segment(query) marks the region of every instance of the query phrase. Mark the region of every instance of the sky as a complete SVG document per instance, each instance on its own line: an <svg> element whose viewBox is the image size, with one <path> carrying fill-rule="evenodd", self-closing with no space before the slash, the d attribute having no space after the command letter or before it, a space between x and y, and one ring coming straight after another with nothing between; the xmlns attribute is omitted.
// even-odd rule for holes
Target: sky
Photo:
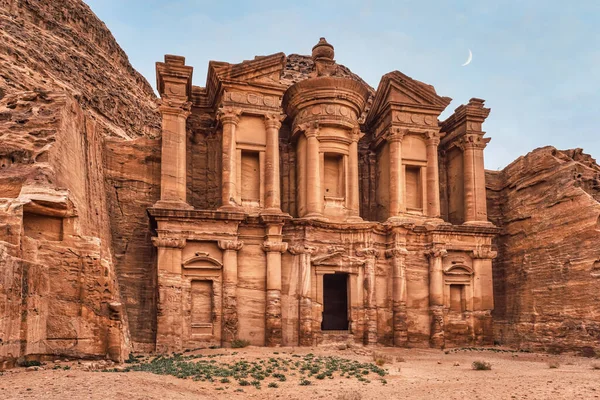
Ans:
<svg viewBox="0 0 600 400"><path fill-rule="evenodd" d="M486 169L501 169L518 157L538 147L549 145L562 149L581 147L595 158L600 157L600 0L574 0L570 2L550 0L406 1L349 0L345 1L313 0L294 1L164 0L86 0L89 6L108 27L129 57L131 63L152 85L156 86L155 61L163 61L164 53L186 56L186 64L194 67L193 85L205 86L208 61L216 60L234 63L277 52L308 54L322 36L335 47L336 61L348 67L376 89L384 73L396 70L434 86L438 94L454 99L440 118L445 119L459 106L473 97L483 98L492 112L484 124L485 135L492 138L485 152ZM473 54L472 63L463 67L470 48Z"/></svg>

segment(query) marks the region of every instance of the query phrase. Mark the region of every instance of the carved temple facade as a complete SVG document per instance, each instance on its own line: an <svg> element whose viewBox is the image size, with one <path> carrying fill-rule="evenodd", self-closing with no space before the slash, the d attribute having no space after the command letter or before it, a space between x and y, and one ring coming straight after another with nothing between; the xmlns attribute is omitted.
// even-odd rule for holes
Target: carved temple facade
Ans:
<svg viewBox="0 0 600 400"><path fill-rule="evenodd" d="M295 345L310 346L333 341L400 346L449 346L491 343L493 333L492 240L498 229L487 220L483 151L488 141L481 127L490 111L479 98L461 106L444 122L437 119L452 99L438 96L434 88L396 71L384 75L376 91L334 60L334 48L322 38L309 57L279 53L236 64L210 61L206 87L192 86L192 67L186 65L183 57L167 55L157 66L157 83L161 99L162 129L161 198L149 211L156 232L158 300L156 350L174 351L206 345L228 345L237 338L258 346Z"/></svg>

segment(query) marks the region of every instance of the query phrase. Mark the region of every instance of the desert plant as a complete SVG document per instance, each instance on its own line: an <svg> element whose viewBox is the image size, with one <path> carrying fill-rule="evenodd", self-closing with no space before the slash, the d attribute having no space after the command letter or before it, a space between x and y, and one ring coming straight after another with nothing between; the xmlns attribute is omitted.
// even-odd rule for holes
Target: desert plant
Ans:
<svg viewBox="0 0 600 400"><path fill-rule="evenodd" d="M18 365L21 367L25 367L40 366L42 365L40 361L36 360L26 360L18 362Z"/></svg>
<svg viewBox="0 0 600 400"><path fill-rule="evenodd" d="M600 363L592 363L592 366L591 364L592 369L596 370L600 370Z"/></svg>
<svg viewBox="0 0 600 400"><path fill-rule="evenodd" d="M242 348L246 347L250 345L250 343L248 340L238 339L234 339L231 343L231 348Z"/></svg>
<svg viewBox="0 0 600 400"><path fill-rule="evenodd" d="M311 385L311 381L303 378L302 380L301 378L299 385L304 386L306 386Z"/></svg>
<svg viewBox="0 0 600 400"><path fill-rule="evenodd" d="M278 388L278 384L275 382L270 382L268 385L269 388Z"/></svg>
<svg viewBox="0 0 600 400"><path fill-rule="evenodd" d="M472 369L475 370L490 370L493 368L492 367L491 363L484 361L474 361L472 364Z"/></svg>
<svg viewBox="0 0 600 400"><path fill-rule="evenodd" d="M356 392L352 392L350 393L342 393L337 396L336 400L360 400L362 399L362 395L360 393Z"/></svg>
<svg viewBox="0 0 600 400"><path fill-rule="evenodd" d="M559 368L560 365L558 361L549 361L548 363L548 367L551 369L555 369Z"/></svg>
<svg viewBox="0 0 600 400"><path fill-rule="evenodd" d="M387 363L393 363L394 359L394 357L393 356L381 353L373 353L373 361L374 359L376 365L381 367L382 366Z"/></svg>

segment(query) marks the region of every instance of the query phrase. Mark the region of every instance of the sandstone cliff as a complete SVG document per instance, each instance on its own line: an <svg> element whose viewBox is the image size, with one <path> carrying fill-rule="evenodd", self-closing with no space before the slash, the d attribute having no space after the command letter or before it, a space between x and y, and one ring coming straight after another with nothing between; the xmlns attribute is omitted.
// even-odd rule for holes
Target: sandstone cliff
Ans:
<svg viewBox="0 0 600 400"><path fill-rule="evenodd" d="M497 239L498 257L494 262L495 311L494 318L496 340L500 343L553 352L572 350L588 353L600 343L600 166L580 149L561 151L551 147L543 147L521 157L499 172L487 172L487 182L489 218L503 230Z"/></svg>
<svg viewBox="0 0 600 400"><path fill-rule="evenodd" d="M20 0L0 0L0 363L21 357L36 358L51 355L124 358L130 348L128 322L117 280L128 274L123 265L130 237L134 238L131 250L145 255L151 248L145 202L129 214L127 205L141 201L158 189L139 190L156 170L157 160L134 152L140 142L159 149L160 141L146 139L158 136L161 126L155 96L149 84L131 66L105 25L80 0L50 1ZM149 167L132 177L117 167L120 161L133 158ZM125 192L137 192L133 200L120 190L119 182L128 182ZM148 246L141 251L135 239L141 235ZM150 333L153 324L147 321Z"/></svg>

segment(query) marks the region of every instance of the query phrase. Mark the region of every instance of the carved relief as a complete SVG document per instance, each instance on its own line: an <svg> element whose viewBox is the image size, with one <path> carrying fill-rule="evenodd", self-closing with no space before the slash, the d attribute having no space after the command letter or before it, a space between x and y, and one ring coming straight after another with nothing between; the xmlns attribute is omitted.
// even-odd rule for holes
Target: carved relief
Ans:
<svg viewBox="0 0 600 400"><path fill-rule="evenodd" d="M218 243L218 247L223 250L228 250L239 251L243 247L244 243L243 241L235 240L219 240Z"/></svg>
<svg viewBox="0 0 600 400"><path fill-rule="evenodd" d="M275 108L279 108L281 105L281 98L275 96L265 95L258 93L250 92L226 91L223 97L224 101L233 103L256 106L261 106Z"/></svg>
<svg viewBox="0 0 600 400"><path fill-rule="evenodd" d="M265 241L262 246L264 251L267 252L278 252L282 253L286 251L288 247L288 243L283 242Z"/></svg>
<svg viewBox="0 0 600 400"><path fill-rule="evenodd" d="M178 248L184 248L186 244L186 238L158 237L153 237L152 242L155 247Z"/></svg>

